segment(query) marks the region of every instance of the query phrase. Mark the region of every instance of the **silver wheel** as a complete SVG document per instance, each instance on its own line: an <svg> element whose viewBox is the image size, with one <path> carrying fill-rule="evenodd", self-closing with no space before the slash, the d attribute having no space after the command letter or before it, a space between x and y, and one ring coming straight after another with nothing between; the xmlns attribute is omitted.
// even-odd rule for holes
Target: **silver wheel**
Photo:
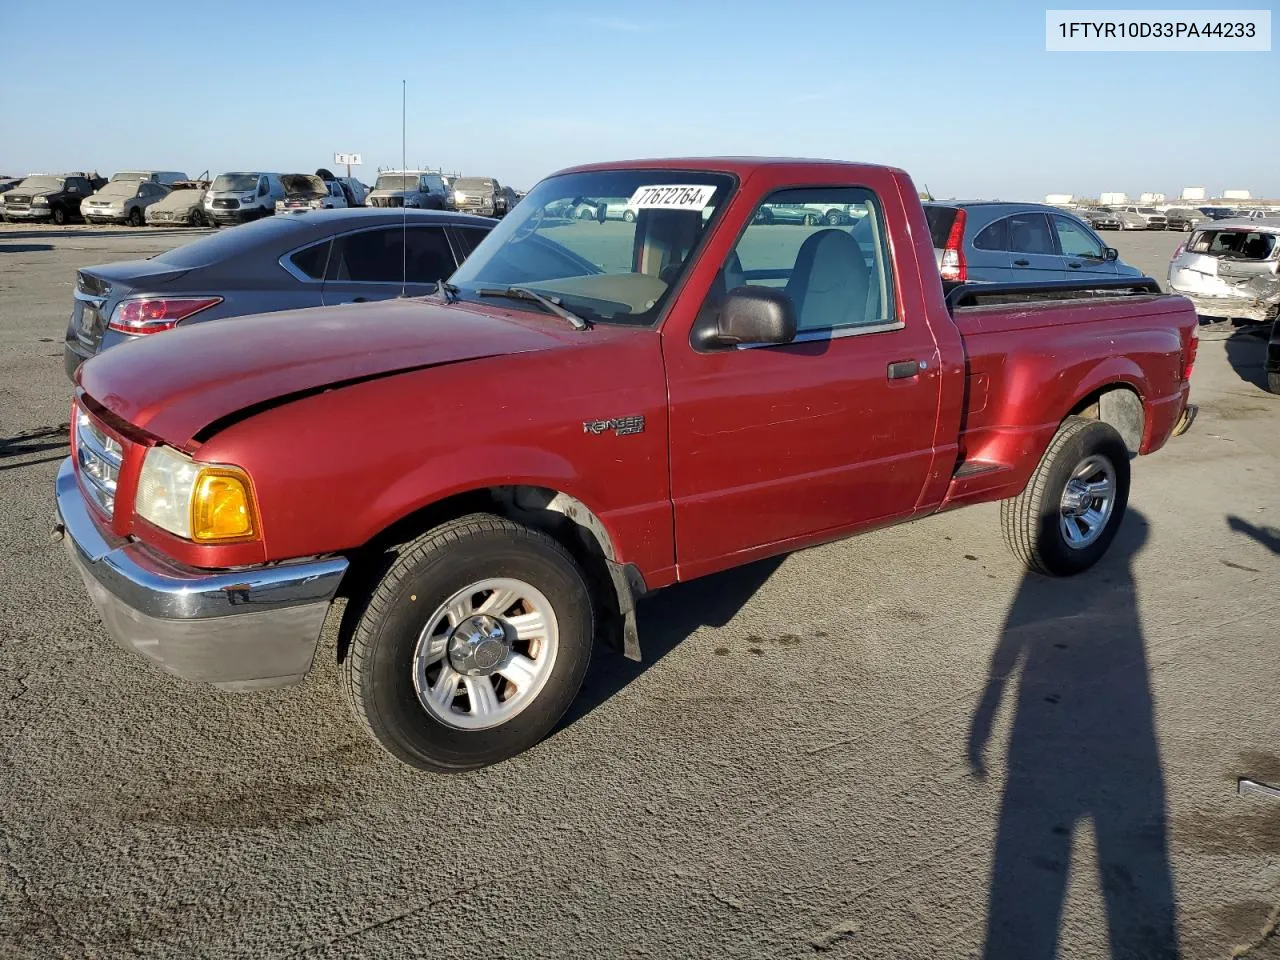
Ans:
<svg viewBox="0 0 1280 960"><path fill-rule="evenodd" d="M1106 457L1092 454L1076 465L1065 487L1060 501L1059 514L1060 529L1067 544L1074 549L1082 549L1092 544L1107 526L1115 501L1117 483L1114 467Z"/></svg>
<svg viewBox="0 0 1280 960"><path fill-rule="evenodd" d="M537 697L553 671L558 649L558 625L552 605L542 593L522 580L493 577L467 586L442 603L429 618L418 639L412 663L414 689L422 706L435 718L449 726L469 730L489 729L508 722Z"/></svg>

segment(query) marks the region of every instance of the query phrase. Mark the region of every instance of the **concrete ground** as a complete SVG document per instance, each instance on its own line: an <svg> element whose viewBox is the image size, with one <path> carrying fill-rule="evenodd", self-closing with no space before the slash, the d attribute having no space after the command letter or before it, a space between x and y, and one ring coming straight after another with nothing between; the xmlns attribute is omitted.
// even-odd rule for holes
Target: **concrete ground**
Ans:
<svg viewBox="0 0 1280 960"><path fill-rule="evenodd" d="M389 760L357 730L336 690L332 622L315 673L298 689L258 695L222 694L171 679L109 642L60 547L49 540L51 482L64 450L69 394L60 359L76 266L155 253L191 234L129 229L0 228L0 958L571 957L973 957L1026 958L1063 957L1155 957L1179 949L1186 958L1280 957L1272 931L1280 902L1280 801L1236 795L1238 776L1280 784L1280 720L1277 716L1280 546L1280 399L1261 390L1262 338L1206 327L1193 383L1202 414L1190 434L1135 464L1130 516L1106 561L1071 582L1025 576L1002 543L995 504L952 513L672 589L642 605L643 667L602 651L575 714L543 745L494 769L446 778L414 772ZM1109 234L1124 256L1161 278L1177 235Z"/></svg>

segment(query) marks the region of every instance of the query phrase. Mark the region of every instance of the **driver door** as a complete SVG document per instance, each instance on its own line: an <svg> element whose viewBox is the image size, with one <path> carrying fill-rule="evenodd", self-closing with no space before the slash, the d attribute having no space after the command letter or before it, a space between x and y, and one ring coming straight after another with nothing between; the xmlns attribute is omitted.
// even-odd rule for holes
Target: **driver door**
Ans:
<svg viewBox="0 0 1280 960"><path fill-rule="evenodd" d="M931 471L940 390L936 345L924 316L905 316L889 256L883 209L873 190L861 188L786 189L767 196L762 210L779 203L804 203L866 211L854 226L790 225L757 211L726 261L704 311L718 309L715 300L741 284L771 286L785 291L796 307L798 333L790 344L699 351L691 342L667 344L672 494L675 514L676 554L681 578L699 576L769 554L912 515Z"/></svg>

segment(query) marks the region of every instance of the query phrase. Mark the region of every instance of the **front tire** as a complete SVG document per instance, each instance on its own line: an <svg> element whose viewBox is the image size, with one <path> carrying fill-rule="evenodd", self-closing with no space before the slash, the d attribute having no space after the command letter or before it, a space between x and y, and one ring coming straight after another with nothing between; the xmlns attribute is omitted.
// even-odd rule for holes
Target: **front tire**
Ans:
<svg viewBox="0 0 1280 960"><path fill-rule="evenodd" d="M144 225L144 219L141 207L134 207L130 212L127 219L129 225L136 228Z"/></svg>
<svg viewBox="0 0 1280 960"><path fill-rule="evenodd" d="M66 210L61 207L54 207L52 213L52 219L54 224L58 226L65 226L68 222L68 215Z"/></svg>
<svg viewBox="0 0 1280 960"><path fill-rule="evenodd" d="M1269 392L1276 394L1280 394L1280 372L1274 371L1267 371L1267 385Z"/></svg>
<svg viewBox="0 0 1280 960"><path fill-rule="evenodd" d="M562 546L546 534L493 515L474 514L441 525L404 546L357 616L343 668L343 685L356 720L393 756L414 767L443 772L475 769L505 760L535 745L553 729L581 689L592 651L595 615L589 589L577 564Z"/></svg>
<svg viewBox="0 0 1280 960"><path fill-rule="evenodd" d="M803 219L804 226L816 226L819 221L819 217L815 214L806 214Z"/></svg>
<svg viewBox="0 0 1280 960"><path fill-rule="evenodd" d="M1111 425L1099 421L1070 416L1059 428L1022 494L1001 503L1001 515L1006 541L1014 554L1032 571L1055 576L1072 576L1092 567L1106 553L1118 529L1126 509L1130 483L1129 453L1123 439Z"/></svg>

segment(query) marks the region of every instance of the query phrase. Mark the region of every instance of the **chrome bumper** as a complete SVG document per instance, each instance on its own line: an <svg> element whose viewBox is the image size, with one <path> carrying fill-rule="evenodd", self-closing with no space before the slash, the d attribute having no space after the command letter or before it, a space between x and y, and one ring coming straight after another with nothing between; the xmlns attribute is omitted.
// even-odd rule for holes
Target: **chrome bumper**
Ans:
<svg viewBox="0 0 1280 960"><path fill-rule="evenodd" d="M334 558L213 572L178 566L135 542L105 537L90 515L69 458L61 465L55 485L60 535L109 633L117 643L146 657L176 676L229 689L253 689L286 686L299 682L310 669L326 613L347 568L346 559Z"/></svg>

